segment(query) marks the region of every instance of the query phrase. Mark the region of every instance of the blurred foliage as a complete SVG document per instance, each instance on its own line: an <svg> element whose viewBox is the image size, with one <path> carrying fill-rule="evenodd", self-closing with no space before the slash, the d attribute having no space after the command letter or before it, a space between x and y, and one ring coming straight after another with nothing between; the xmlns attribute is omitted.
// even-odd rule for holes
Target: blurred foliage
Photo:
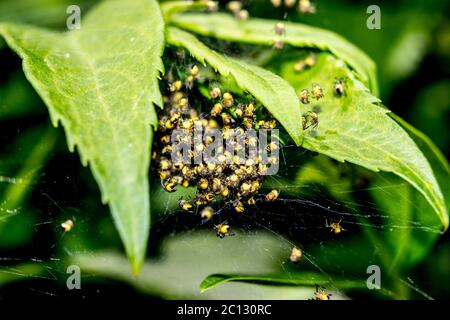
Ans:
<svg viewBox="0 0 450 320"><path fill-rule="evenodd" d="M429 84L420 92L415 100L411 110L410 118L413 123L415 123L417 128L422 131L427 133L431 140L442 150L447 154L450 154L450 146L448 142L450 141L450 132L448 129L448 119L450 119L450 80L443 80Z"/></svg>
<svg viewBox="0 0 450 320"><path fill-rule="evenodd" d="M82 267L83 284L125 292L132 286L141 294L166 298L226 298L303 299L312 298L313 287L262 286L245 283L226 283L200 294L200 282L209 275L219 273L282 277L307 272L318 272L349 281L368 278L365 270L369 264L379 264L383 271L383 284L398 298L425 298L414 290L416 286L435 298L449 298L450 242L448 233L441 236L438 228L424 228L422 219L435 218L428 214L430 207L419 193L392 175L376 174L306 152L293 157L285 150L286 166L279 175L270 180L266 188L280 188L286 205L262 208L248 225L239 221L234 236L218 240L211 230L212 224L201 224L190 215L177 211L178 201L185 193L168 194L158 189L152 189L153 223L151 232L155 239L148 250L150 255L139 278L130 277L127 259L116 250L122 249L119 237L108 215L108 210L99 201L99 193L90 171L80 165L78 157L69 153L63 142L61 131L49 129L43 104L23 75L19 59L0 44L0 275L0 295L13 295L16 291L44 287L46 291L61 295L68 294L64 286L66 276L65 269L69 263L77 263ZM345 1L319 0L317 15L303 16L292 10L272 9L268 1L245 1L252 16L301 22L330 29L345 37L371 56L377 64L382 101L425 134L450 158L449 114L450 24L445 14L449 4L444 1L385 1L380 4L382 12L382 30L368 30L365 26L369 1ZM70 1L62 0L1 0L0 5L0 21L15 21L55 27L63 30L66 15L65 10ZM427 143L418 141L415 133L409 133L430 161L437 178L447 177L448 173ZM333 284L327 285L335 298L379 297L358 291L346 290L340 291ZM342 224L346 231L337 238L325 226L325 218L338 220L344 216ZM288 261L293 244L301 246L306 257L297 266ZM65 234L59 224L67 219L74 219L74 229ZM448 204L449 180L439 179ZM81 1L83 12L96 1ZM404 285L408 278L414 279L414 286ZM118 287L110 287L112 280Z"/></svg>
<svg viewBox="0 0 450 320"><path fill-rule="evenodd" d="M36 218L32 211L36 210L27 206L26 200L36 181L47 159L57 140L58 135L53 128L33 128L20 135L17 142L11 145L0 158L0 168L2 174L7 173L6 177L0 175L0 181L5 183L0 184L0 202L1 206L0 211L0 248L13 248L19 245L22 245L31 239L32 235L30 229Z"/></svg>
<svg viewBox="0 0 450 320"><path fill-rule="evenodd" d="M374 3L370 1L343 0L339 1L329 0L319 0L317 4L317 13L313 15L300 15L295 9L285 10L267 10L267 1L249 1L251 12L262 17L276 18L305 23L335 31L357 45L374 59L379 70L379 77L382 97L384 101L390 97L395 86L418 69L427 52L433 48L433 31L445 20L445 13L448 8L448 3L440 0L423 1L419 0L408 0L380 1L376 4L381 8L381 30L369 30L366 26L367 17L366 8Z"/></svg>

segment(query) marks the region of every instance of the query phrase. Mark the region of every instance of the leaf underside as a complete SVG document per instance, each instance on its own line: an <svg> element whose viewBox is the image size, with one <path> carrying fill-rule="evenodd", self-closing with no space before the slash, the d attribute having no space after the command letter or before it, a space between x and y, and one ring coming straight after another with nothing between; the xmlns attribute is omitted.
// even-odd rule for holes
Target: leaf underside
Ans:
<svg viewBox="0 0 450 320"><path fill-rule="evenodd" d="M112 0L100 4L83 19L81 29L60 33L29 26L5 23L0 25L0 33L9 45L23 60L23 68L26 76L47 105L53 123L56 127L60 121L64 127L70 151L77 146L83 165L90 163L93 174L101 189L103 202L108 202L116 225L123 242L134 273L138 272L145 256L150 221L149 189L148 174L152 136L151 124L155 125L154 104L163 105L158 83L158 76L163 70L161 58L164 42L164 26L158 3L153 0L138 0L130 2Z"/></svg>
<svg viewBox="0 0 450 320"><path fill-rule="evenodd" d="M313 109L318 109L319 124L317 128L310 128L304 132L303 147L309 150L321 153L342 162L346 161L360 165L375 172L380 171L392 172L407 181L423 194L438 216L445 230L448 226L448 214L440 187L426 158L408 134L389 115L390 111L380 105L380 101L357 79L344 63L327 53L320 53L316 66L299 74L292 72L295 61L282 64L279 71L282 77L287 80L298 90L305 88L311 89L314 84L319 84L323 89L325 97L317 101L313 97L308 104L302 104L302 111L306 112ZM340 96L334 90L335 78L345 78L345 93Z"/></svg>
<svg viewBox="0 0 450 320"><path fill-rule="evenodd" d="M233 76L237 84L243 89L249 92L265 106L271 113L283 126L287 131L295 142L300 146L302 139L301 112L298 98L294 90L287 82L276 75L266 70L220 54L210 49L201 42L193 35L177 28L169 27L167 30L167 42L176 46L181 46L188 50L194 57L204 64L206 62L214 68L221 74L225 76Z"/></svg>

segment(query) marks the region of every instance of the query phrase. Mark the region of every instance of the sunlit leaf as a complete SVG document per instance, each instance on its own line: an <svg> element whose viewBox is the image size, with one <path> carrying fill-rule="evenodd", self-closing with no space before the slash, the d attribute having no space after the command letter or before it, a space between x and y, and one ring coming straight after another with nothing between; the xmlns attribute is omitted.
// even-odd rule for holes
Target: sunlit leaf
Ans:
<svg viewBox="0 0 450 320"><path fill-rule="evenodd" d="M22 58L25 74L48 107L53 124L62 123L66 131L69 148L73 151L76 145L83 164L89 164L102 192L103 202L109 202L112 214L130 260L134 272L138 272L145 255L149 225L149 191L148 172L152 134L150 124L156 120L153 104L163 105L158 85L158 77L163 68L160 57L163 49L163 23L157 2L152 0L140 0L129 2L113 0L101 4L84 17L81 29L61 34L54 32L22 25L5 23L0 25L0 33L12 49Z"/></svg>
<svg viewBox="0 0 450 320"><path fill-rule="evenodd" d="M161 3L161 10L163 14L165 20L168 21L176 14L185 11L200 11L208 8L208 5L206 1L180 1L174 0L176 1L169 1Z"/></svg>
<svg viewBox="0 0 450 320"><path fill-rule="evenodd" d="M309 104L302 104L302 109L305 113L314 109L318 110L319 123L316 129L312 127L305 131L302 146L307 149L321 153L342 162L346 161L354 163L376 172L381 171L392 172L406 180L422 193L433 208L445 229L448 227L448 215L442 193L431 167L426 158L408 134L389 115L389 111L380 105L380 101L368 91L364 85L356 79L346 65L329 54L325 53L319 55L316 66L299 74L292 72L294 61L279 64L278 72L299 91L305 88L311 89L314 84L318 84L322 87L325 96L319 102L312 98ZM345 91L341 96L336 93L334 87L336 79L343 79Z"/></svg>
<svg viewBox="0 0 450 320"><path fill-rule="evenodd" d="M0 266L0 287L1 287L13 282L22 281L39 278L43 279L47 278L44 276L40 276L45 272L45 268L42 264L34 263L24 263L8 267Z"/></svg>

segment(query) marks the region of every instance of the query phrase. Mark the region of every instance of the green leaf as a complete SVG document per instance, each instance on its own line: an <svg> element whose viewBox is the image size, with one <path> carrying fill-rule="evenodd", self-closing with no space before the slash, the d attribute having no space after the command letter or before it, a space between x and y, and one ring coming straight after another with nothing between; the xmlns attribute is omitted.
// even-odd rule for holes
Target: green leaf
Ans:
<svg viewBox="0 0 450 320"><path fill-rule="evenodd" d="M448 215L443 196L429 163L418 147L410 137L389 115L389 111L380 105L380 101L368 91L366 87L354 77L353 73L349 70L343 62L326 53L322 53L318 57L316 67L296 75L293 71L294 60L279 65L280 75L287 80L298 90L305 88L311 88L314 83L318 84L323 88L325 97L317 102L312 98L312 103L301 106L305 113L316 105L320 107L319 118L319 124L317 129L311 128L305 131L302 146L307 149L321 153L342 162L346 161L354 163L376 172L381 171L392 172L407 181L423 194L438 216L445 230L448 226ZM337 96L334 92L334 78L345 78L346 92L341 96Z"/></svg>
<svg viewBox="0 0 450 320"><path fill-rule="evenodd" d="M386 174L379 174L375 180L370 184L370 193L375 200L381 213L381 216L386 217L386 224L381 234L377 233L376 236L380 239L378 243L383 245L384 251L390 255L389 259L385 261L389 270L403 270L413 266L422 260L432 248L433 245L440 235L440 222L436 215L432 214L433 209L422 195L410 185L403 181L398 177Z"/></svg>
<svg viewBox="0 0 450 320"><path fill-rule="evenodd" d="M300 146L302 139L301 115L300 111L299 100L293 88L284 80L272 73L266 70L220 54L210 49L191 34L174 27L167 28L167 42L176 46L181 46L185 48L198 60L204 64L207 62L221 74L225 76L233 76L240 88L249 92L265 106L272 114L284 127L296 143Z"/></svg>
<svg viewBox="0 0 450 320"><path fill-rule="evenodd" d="M422 260L431 249L433 245L439 236L438 231L438 221L428 214L432 209L423 196L409 186L401 184L392 177L388 177L381 181L373 182L380 186L388 182L399 186L394 190L390 191L389 194L383 193L383 188L374 189L372 193L382 208L396 210L391 212L393 216L404 214L406 223L412 225L399 231L402 235L397 235L389 242L395 247L397 245L398 250L395 262L399 264L408 266L413 265ZM430 138L398 116L393 113L388 114L405 129L421 150L426 157L431 166L442 191L447 209L450 208L450 169L449 164L445 157L432 141ZM396 241L395 237L401 237L402 241ZM404 244L398 249L399 243ZM403 203L403 207L398 205Z"/></svg>
<svg viewBox="0 0 450 320"><path fill-rule="evenodd" d="M437 170L436 176L439 181L450 183L450 165L446 159L446 158L430 138L397 115L391 112L389 115L404 128L422 151L432 166L433 170ZM442 187L442 190L450 192L450 188L446 188ZM450 193L449 196L450 199Z"/></svg>
<svg viewBox="0 0 450 320"><path fill-rule="evenodd" d="M426 157L432 168L435 176L443 193L445 203L448 211L450 207L450 165L446 158L430 138L401 118L393 113L388 114L404 128L415 142Z"/></svg>
<svg viewBox="0 0 450 320"><path fill-rule="evenodd" d="M7 267L8 266L0 266L0 288L14 282L39 279L43 280L46 279L50 279L45 275L46 267L41 263L23 263Z"/></svg>
<svg viewBox="0 0 450 320"><path fill-rule="evenodd" d="M213 274L204 279L200 285L200 289L203 291L210 289L222 283L229 282L248 282L256 284L288 286L307 286L314 287L315 285L324 286L331 285L340 289L353 289L357 288L360 289L367 288L365 280L358 280L332 279L328 276L324 274L309 272L295 272L297 273L268 275L249 275L227 274Z"/></svg>
<svg viewBox="0 0 450 320"><path fill-rule="evenodd" d="M161 4L161 10L163 14L165 20L168 21L176 14L185 11L191 10L195 11L199 11L204 10L208 8L207 2L197 1L196 2L192 1L168 1Z"/></svg>
<svg viewBox="0 0 450 320"><path fill-rule="evenodd" d="M330 52L343 61L356 71L361 80L370 87L374 95L378 96L378 85L376 73L376 65L365 53L349 42L340 36L330 31L297 23L284 22L286 29L286 35L281 38L284 43L297 47L306 48L315 48ZM209 36L224 40L256 44L261 44L271 46L275 36L275 25L280 21L263 19L249 19L245 21L240 21L227 14L199 14L183 13L174 17L172 22L176 25L182 28L205 36Z"/></svg>
<svg viewBox="0 0 450 320"><path fill-rule="evenodd" d="M53 124L62 123L66 131L68 144L71 151L77 146L83 165L90 163L92 171L100 187L104 204L109 203L114 220L127 252L134 273L138 272L145 256L149 230L149 189L148 174L152 136L151 124L156 120L153 103L163 105L158 85L158 77L163 68L160 57L163 49L163 23L157 2L152 0L138 0L131 2L113 0L102 3L84 17L81 30L59 33L17 24L0 24L0 31L9 45L23 60L23 68L26 75L48 107Z"/></svg>

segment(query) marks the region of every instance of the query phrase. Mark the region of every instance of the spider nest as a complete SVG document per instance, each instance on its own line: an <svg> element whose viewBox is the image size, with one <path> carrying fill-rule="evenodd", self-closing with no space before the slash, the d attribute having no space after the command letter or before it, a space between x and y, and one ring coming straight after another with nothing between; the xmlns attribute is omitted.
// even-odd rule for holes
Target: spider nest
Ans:
<svg viewBox="0 0 450 320"><path fill-rule="evenodd" d="M164 93L164 107L158 114L159 124L152 156L163 187L168 192L174 192L178 188L196 187L197 191L193 199L180 199L180 208L187 211L193 211L196 207L200 208L204 219L210 219L212 215L210 204L215 203L231 203L237 213L241 213L256 203L263 183L271 166L278 166L278 153L279 145L278 138L271 134L271 142L265 141L262 145L257 136L248 135L248 131L260 132L262 128L269 131L278 127L277 121L251 96L243 92L234 84L217 74L209 67L200 67L196 63L179 67L173 65L163 80L161 86ZM267 201L275 201L279 193L275 189L265 196ZM206 159L203 155L215 142L214 153ZM219 144L212 133L222 136ZM196 138L199 131L201 139ZM258 152L249 152L250 148Z"/></svg>

